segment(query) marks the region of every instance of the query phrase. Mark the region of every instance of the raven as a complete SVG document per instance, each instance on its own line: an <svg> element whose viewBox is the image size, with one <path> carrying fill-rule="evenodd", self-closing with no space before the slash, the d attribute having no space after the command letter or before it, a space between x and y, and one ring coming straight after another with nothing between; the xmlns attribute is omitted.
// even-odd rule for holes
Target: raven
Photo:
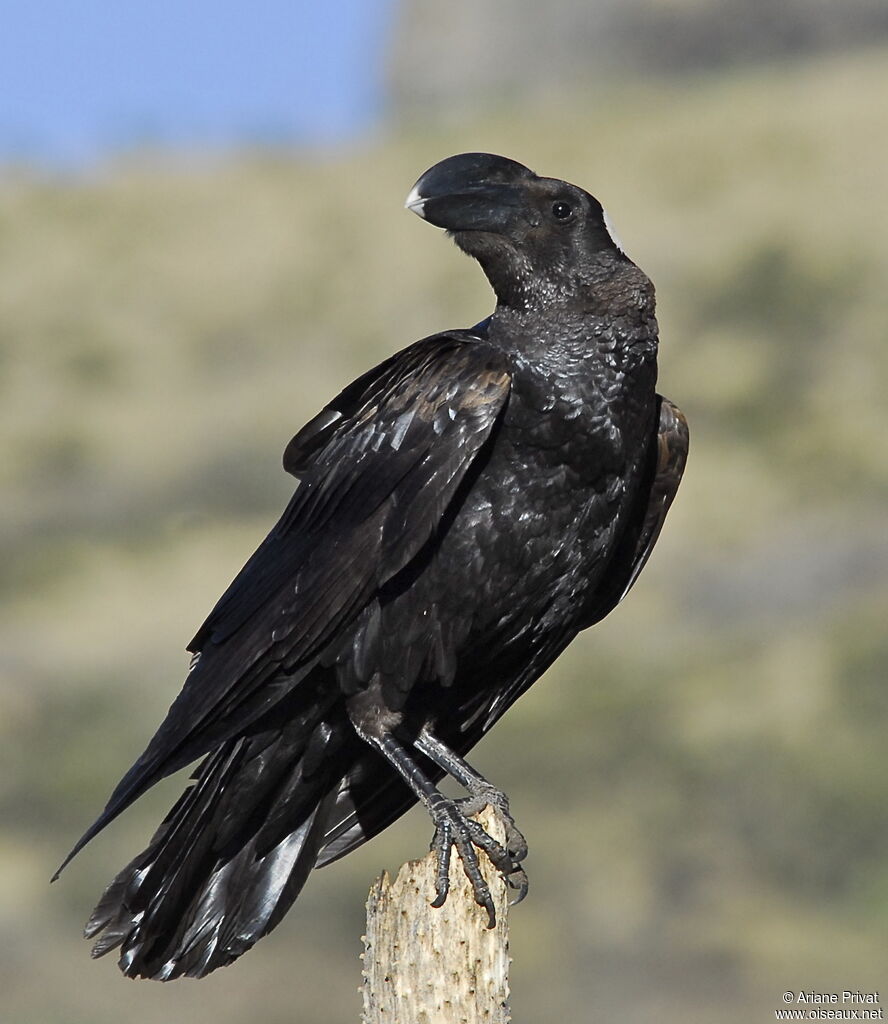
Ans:
<svg viewBox="0 0 888 1024"><path fill-rule="evenodd" d="M495 312L478 326L432 335L395 354L351 383L292 438L282 462L299 484L279 522L237 576L188 646L195 656L184 686L148 747L114 790L104 810L64 862L159 780L203 757L188 786L144 850L113 879L85 927L96 957L120 947L119 965L126 976L160 979L204 975L233 961L279 923L311 871L352 851L421 800L432 818L438 866L435 907L447 898L449 862L454 848L492 925L493 905L478 864L482 850L522 897L527 885L521 862L527 850L504 795L466 763L463 757L580 632L608 614L631 588L653 548L682 475L689 444L682 412L655 392L657 339L653 285L611 236L601 204L584 190L500 156L469 152L445 159L421 175L405 204L479 262L496 295ZM469 816L488 804L505 823L505 843L497 843ZM447 773L469 794L450 800L435 785Z"/></svg>

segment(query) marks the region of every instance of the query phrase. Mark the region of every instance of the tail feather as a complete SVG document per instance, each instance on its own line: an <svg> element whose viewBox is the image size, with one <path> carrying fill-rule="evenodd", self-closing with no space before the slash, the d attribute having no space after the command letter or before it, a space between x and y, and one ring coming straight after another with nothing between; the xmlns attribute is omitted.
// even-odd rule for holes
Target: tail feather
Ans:
<svg viewBox="0 0 888 1024"><path fill-rule="evenodd" d="M317 867L322 867L344 856L385 829L414 805L418 798L376 752L368 749L354 760L338 789L317 860ZM435 766L419 756L419 762L431 780L441 777Z"/></svg>
<svg viewBox="0 0 888 1024"><path fill-rule="evenodd" d="M120 946L120 967L127 976L167 980L184 975L198 978L233 961L277 925L296 897L316 861L341 776L334 757L307 766L284 731L274 736L267 734L228 742L208 757L197 772L195 782L177 802L144 851L120 872L108 887L86 925L85 935L97 939L92 954L99 957Z"/></svg>

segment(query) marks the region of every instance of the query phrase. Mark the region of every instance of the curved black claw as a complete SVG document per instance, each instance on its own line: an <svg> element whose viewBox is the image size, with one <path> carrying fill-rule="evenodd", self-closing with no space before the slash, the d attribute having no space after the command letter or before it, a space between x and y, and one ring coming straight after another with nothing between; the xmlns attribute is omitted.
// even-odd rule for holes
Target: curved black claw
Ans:
<svg viewBox="0 0 888 1024"><path fill-rule="evenodd" d="M504 879L507 885L512 889L516 890L516 894L510 902L511 907L518 904L526 897L529 887L529 882L527 874L519 864L514 867L513 871L504 875Z"/></svg>

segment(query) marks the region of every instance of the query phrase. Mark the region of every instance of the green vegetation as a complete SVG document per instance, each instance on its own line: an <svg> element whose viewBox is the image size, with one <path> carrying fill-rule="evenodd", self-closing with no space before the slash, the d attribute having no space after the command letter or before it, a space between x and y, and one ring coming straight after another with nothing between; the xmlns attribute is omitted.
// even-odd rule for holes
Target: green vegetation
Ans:
<svg viewBox="0 0 888 1024"><path fill-rule="evenodd" d="M888 485L888 343L884 50L781 68L608 91L384 142L317 161L259 152L215 163L136 155L81 183L8 172L0 181L0 420L3 428L0 727L4 829L0 835L0 982L6 1019L15 1024L356 1021L362 902L374 873L426 848L429 823L417 812L359 854L316 875L284 925L236 966L199 985L128 985L109 960L90 965L77 933L103 884L141 846L182 783L176 779L145 799L48 888L48 876L147 739L180 685L187 661L182 649L225 585L269 528L292 488L278 461L289 436L353 375L418 337L485 316L490 300L479 272L400 205L417 173L448 153L483 147L586 185L604 200L628 250L659 286L663 391L683 407L693 427L690 470L657 553L625 607L579 642L477 750L477 765L508 789L531 846L531 896L512 916L515 1020L743 1024L768 1018L785 989L878 989L888 957L888 827L884 737L888 723L888 544L884 511Z"/></svg>

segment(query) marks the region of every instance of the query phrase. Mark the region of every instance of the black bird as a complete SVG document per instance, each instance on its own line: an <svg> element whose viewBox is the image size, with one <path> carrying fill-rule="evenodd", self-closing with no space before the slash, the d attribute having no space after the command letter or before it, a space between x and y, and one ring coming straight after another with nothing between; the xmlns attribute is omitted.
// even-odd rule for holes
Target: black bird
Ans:
<svg viewBox="0 0 888 1024"><path fill-rule="evenodd" d="M526 843L509 815L508 800L462 758L581 631L606 616L630 589L652 550L684 469L689 435L681 411L655 393L657 344L653 286L609 234L602 206L584 190L499 156L471 152L443 160L421 175L406 206L452 236L458 247L478 260L497 297L495 312L477 327L437 333L406 348L352 382L294 437L284 453L284 468L300 482L280 521L237 576L188 647L195 655L183 689L156 734L67 859L156 782L200 758L205 760L146 848L111 882L85 928L98 957L118 947L124 974L159 979L202 976L233 961L280 922L313 869L347 854L422 800L431 816L439 866L435 907L447 897L449 859L454 847L492 924L493 906L477 862L481 849L523 896ZM506 824L506 846L498 845L467 815L492 804ZM434 785L448 773L469 793L463 800L447 799Z"/></svg>

